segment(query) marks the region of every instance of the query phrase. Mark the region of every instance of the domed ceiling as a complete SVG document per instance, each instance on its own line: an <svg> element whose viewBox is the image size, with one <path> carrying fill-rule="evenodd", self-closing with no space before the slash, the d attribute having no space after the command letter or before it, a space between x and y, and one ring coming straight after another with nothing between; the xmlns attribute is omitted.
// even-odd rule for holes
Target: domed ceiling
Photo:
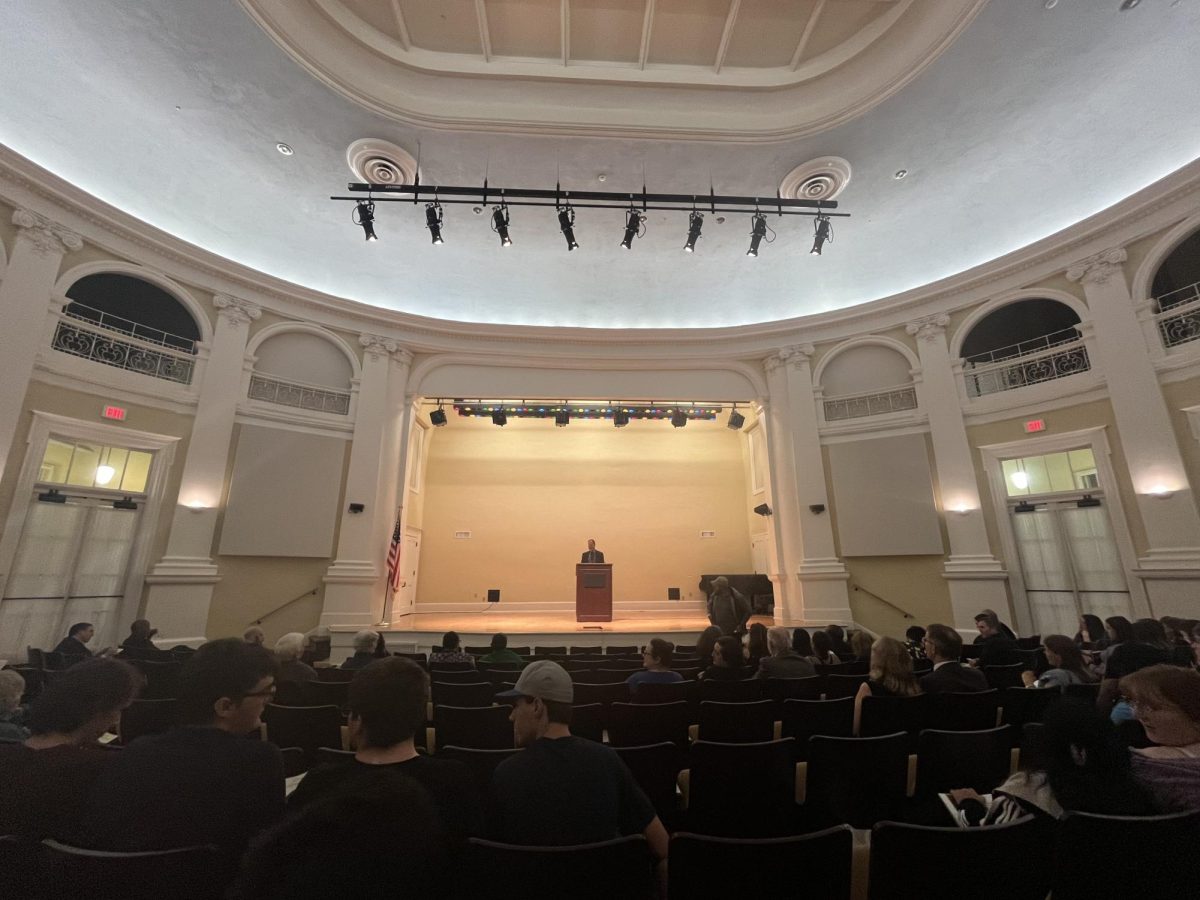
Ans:
<svg viewBox="0 0 1200 900"><path fill-rule="evenodd" d="M1200 153L1200 10L1195 3L1147 2L1123 12L1119 0L996 0L988 4L958 0L419 0L138 0L43 0L5 5L0 47L7 77L0 112L0 143L109 204L201 248L300 286L402 313L460 322L605 328L720 327L789 319L893 296L985 263L1095 214L1190 162ZM632 252L621 249L622 211L578 209L578 250L567 252L552 209L512 208L512 247L501 249L484 210L446 206L443 246L432 246L421 206L380 202L370 244L350 219L354 204L329 201L352 179L346 150L365 138L389 142L420 158L421 183L550 188L659 192L773 195L791 170L814 159L848 160L833 242L813 257L811 219L770 217L777 239L748 259L749 216L708 217L695 253L683 254L687 215L652 211Z"/></svg>

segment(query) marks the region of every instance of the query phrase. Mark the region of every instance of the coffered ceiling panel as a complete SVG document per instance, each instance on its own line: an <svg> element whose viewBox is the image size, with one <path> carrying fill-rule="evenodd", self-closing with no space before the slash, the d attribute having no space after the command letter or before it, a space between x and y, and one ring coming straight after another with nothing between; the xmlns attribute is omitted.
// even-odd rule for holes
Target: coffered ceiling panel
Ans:
<svg viewBox="0 0 1200 900"><path fill-rule="evenodd" d="M797 47L816 6L825 4L814 0L801 0L782 4L769 0L741 0L723 62L724 66L749 67L790 67Z"/></svg>
<svg viewBox="0 0 1200 900"><path fill-rule="evenodd" d="M479 24L474 0L398 0L398 5L412 46L437 53L482 55ZM384 5L378 0L359 0L360 3L372 3L377 6ZM298 4L306 0L296 0Z"/></svg>
<svg viewBox="0 0 1200 900"><path fill-rule="evenodd" d="M528 57L561 60L563 55L561 17L561 0L490 0L483 4L490 36L491 52L499 56Z"/></svg>
<svg viewBox="0 0 1200 900"><path fill-rule="evenodd" d="M646 19L646 0L572 0L570 7L570 47L572 60L581 61L604 61L621 64L637 65L640 57L643 26Z"/></svg>

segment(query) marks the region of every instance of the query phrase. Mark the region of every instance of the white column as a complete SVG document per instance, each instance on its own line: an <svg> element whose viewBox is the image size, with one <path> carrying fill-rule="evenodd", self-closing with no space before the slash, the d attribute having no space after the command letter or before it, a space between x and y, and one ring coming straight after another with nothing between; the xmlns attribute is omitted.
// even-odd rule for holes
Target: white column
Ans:
<svg viewBox="0 0 1200 900"><path fill-rule="evenodd" d="M775 619L778 624L798 624L804 621L803 597L795 575L802 555L796 496L796 484L791 439L790 406L787 392L786 353L775 353L763 360L769 395L765 408L764 426L770 478L769 494L775 530L778 573Z"/></svg>
<svg viewBox="0 0 1200 900"><path fill-rule="evenodd" d="M19 230L0 288L0 382L3 388L0 392L0 478L4 474L38 351L44 347L44 338L52 291L64 256L68 251L81 249L82 241L78 235L42 216L24 209L17 209L11 218Z"/></svg>
<svg viewBox="0 0 1200 900"><path fill-rule="evenodd" d="M950 553L944 567L944 576L948 582L955 628L974 633L974 616L987 607L1011 615L1005 584L1006 574L1000 562L992 554L983 517L970 447L959 401L959 393L945 335L949 316L940 314L915 321L907 325L907 333L916 336L921 364L921 379L916 383L921 407L928 416L942 509L950 542Z"/></svg>
<svg viewBox="0 0 1200 900"><path fill-rule="evenodd" d="M1139 335L1142 331L1124 270L1126 251L1116 247L1088 257L1068 269L1067 279L1082 284L1094 324L1095 367L1104 374L1121 444L1126 459L1149 546L1137 574L1144 578L1154 615L1195 615L1197 586L1200 582L1200 517L1153 364Z"/></svg>
<svg viewBox="0 0 1200 900"><path fill-rule="evenodd" d="M852 619L847 588L849 575L843 562L836 555L828 498L811 369L813 346L809 344L787 348L782 354L787 355L786 375L789 404L797 521L800 553L796 571L801 589L802 617L809 624L850 623Z"/></svg>
<svg viewBox="0 0 1200 900"><path fill-rule="evenodd" d="M359 342L365 348L354 430L336 557L323 579L326 585L321 624L329 627L364 628L379 623L383 613L386 585L386 554L395 520L397 480L395 469L403 417L397 412L396 394L402 399L412 355L395 340L363 333ZM350 504L361 503L366 508L360 513L349 512Z"/></svg>
<svg viewBox="0 0 1200 900"><path fill-rule="evenodd" d="M220 576L212 557L215 528L223 497L235 416L241 393L243 368L250 322L259 319L262 310L256 304L225 294L216 294L213 303L217 310L217 321L208 361L199 390L199 398L184 465L166 553L146 578L148 589L146 615L159 630L161 641L172 643L204 641L213 589Z"/></svg>

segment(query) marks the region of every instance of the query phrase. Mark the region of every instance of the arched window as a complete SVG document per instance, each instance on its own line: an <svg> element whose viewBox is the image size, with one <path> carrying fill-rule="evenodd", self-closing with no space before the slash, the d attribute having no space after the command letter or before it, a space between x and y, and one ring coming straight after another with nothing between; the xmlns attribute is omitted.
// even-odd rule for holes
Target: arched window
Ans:
<svg viewBox="0 0 1200 900"><path fill-rule="evenodd" d="M829 422L908 411L917 408L916 394L910 371L913 365L901 352L888 346L865 343L835 351L820 371L824 420Z"/></svg>
<svg viewBox="0 0 1200 900"><path fill-rule="evenodd" d="M1152 294L1158 309L1158 328L1164 344L1168 348L1200 339L1200 230L1179 244L1163 262L1155 274L1152 286Z"/></svg>
<svg viewBox="0 0 1200 900"><path fill-rule="evenodd" d="M54 337L53 349L107 365L184 384L191 383L197 344L201 336L197 323L181 302L161 287L131 275L106 272L83 276L66 290L68 300Z"/></svg>
<svg viewBox="0 0 1200 900"><path fill-rule="evenodd" d="M1063 302L1044 298L1030 298L1001 306L975 323L963 341L961 353L964 361L964 374L969 395L978 396L1016 389L1090 370L1090 362L1078 329L1079 315Z"/></svg>
<svg viewBox="0 0 1200 900"><path fill-rule="evenodd" d="M255 361L248 393L250 399L316 412L349 415L354 370L345 353L329 338L317 333L290 330L268 336L254 350Z"/></svg>

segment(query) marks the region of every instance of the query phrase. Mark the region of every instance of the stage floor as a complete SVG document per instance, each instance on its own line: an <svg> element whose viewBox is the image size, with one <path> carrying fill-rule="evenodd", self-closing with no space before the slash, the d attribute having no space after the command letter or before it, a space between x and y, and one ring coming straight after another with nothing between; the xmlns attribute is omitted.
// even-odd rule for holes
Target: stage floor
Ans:
<svg viewBox="0 0 1200 900"><path fill-rule="evenodd" d="M412 632L442 632L454 630L462 634L493 634L499 632L507 634L629 634L691 632L702 632L709 624L704 615L615 618L610 622L577 622L572 615L474 613L470 614L415 614L402 617L382 628L386 634ZM755 616L749 622L761 622L769 627L775 623L771 617Z"/></svg>

